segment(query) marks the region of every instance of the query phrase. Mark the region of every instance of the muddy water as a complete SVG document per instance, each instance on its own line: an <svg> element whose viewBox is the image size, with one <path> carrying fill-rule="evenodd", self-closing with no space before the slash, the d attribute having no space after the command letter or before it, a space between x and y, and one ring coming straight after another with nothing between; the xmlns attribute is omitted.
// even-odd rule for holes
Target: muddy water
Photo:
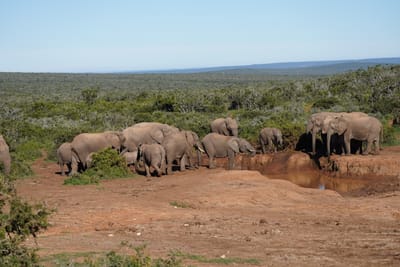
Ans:
<svg viewBox="0 0 400 267"><path fill-rule="evenodd" d="M281 179L288 180L302 187L314 188L323 190L327 189L334 190L344 195L352 195L356 196L388 191L399 190L399 178L391 176L377 176L372 174L357 176L337 177L337 174L331 171L321 170L315 162L306 154L299 152L281 152L283 153L261 155L259 154L253 157L245 156L239 156L236 160L236 165L241 165L241 169L251 170L255 170L272 179Z"/></svg>

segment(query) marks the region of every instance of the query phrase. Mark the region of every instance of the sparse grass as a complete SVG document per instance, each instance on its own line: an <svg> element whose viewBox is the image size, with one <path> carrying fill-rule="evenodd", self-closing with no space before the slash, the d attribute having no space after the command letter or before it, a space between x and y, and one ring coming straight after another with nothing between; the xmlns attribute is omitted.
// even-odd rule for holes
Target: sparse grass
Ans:
<svg viewBox="0 0 400 267"><path fill-rule="evenodd" d="M144 253L145 246L133 247L126 242L122 242L120 246L133 250L133 254L120 254L114 251L111 251L107 253L85 252L64 253L56 254L46 257L41 260L41 264L64 267L69 266L79 267L81 266L100 267L107 266L130 267L182 267L181 260L174 254L170 254L166 259L160 258L153 259Z"/></svg>
<svg viewBox="0 0 400 267"><path fill-rule="evenodd" d="M209 258L199 255L192 254L180 252L181 251L177 251L173 254L177 257L183 259L187 259L199 262L200 263L218 264L225 265L249 264L252 265L261 265L261 263L258 259L250 258L236 258L238 257L231 258L227 257Z"/></svg>
<svg viewBox="0 0 400 267"><path fill-rule="evenodd" d="M170 205L178 208L189 208L193 209L196 208L192 205L188 203L181 201L172 201L171 200Z"/></svg>

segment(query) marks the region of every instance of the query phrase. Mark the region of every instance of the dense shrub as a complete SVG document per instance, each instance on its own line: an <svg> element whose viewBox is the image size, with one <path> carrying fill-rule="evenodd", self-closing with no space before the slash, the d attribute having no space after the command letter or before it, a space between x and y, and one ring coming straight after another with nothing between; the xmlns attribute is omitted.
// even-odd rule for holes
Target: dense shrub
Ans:
<svg viewBox="0 0 400 267"><path fill-rule="evenodd" d="M81 174L76 174L71 177L67 178L64 182L64 184L80 185L89 184L94 184L98 182L103 179L122 178L131 176L132 174L127 166L124 158L120 156L116 150L108 148L93 154L91 166Z"/></svg>

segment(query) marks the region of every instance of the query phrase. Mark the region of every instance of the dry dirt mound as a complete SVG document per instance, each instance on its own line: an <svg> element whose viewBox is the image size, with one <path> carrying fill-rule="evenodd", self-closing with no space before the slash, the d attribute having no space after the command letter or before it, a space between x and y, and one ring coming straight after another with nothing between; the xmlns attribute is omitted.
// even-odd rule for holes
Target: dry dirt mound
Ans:
<svg viewBox="0 0 400 267"><path fill-rule="evenodd" d="M160 178L149 178L139 176L135 178L104 181L100 185L78 186L63 186L63 177L56 174L58 167L53 163L39 161L34 164L35 178L20 180L17 185L18 193L27 199L34 201L45 201L49 206L58 209L50 218L52 226L38 237L39 253L43 256L63 252L106 251L117 250L123 240L138 245L147 244L147 252L155 256L164 256L172 249L209 258L224 256L228 258L257 259L262 265L285 266L299 266L400 265L399 245L400 241L400 192L359 198L345 198L333 191L302 188L287 181L270 179L256 171L227 171L222 168L212 170L202 167L198 170L182 172ZM273 170L288 176L300 174L304 165L313 166L298 153L297 160L281 169L274 165ZM256 164L266 164L267 160L259 156L252 159L237 159L237 166ZM279 155L274 162L290 161L290 157ZM198 266L213 266L209 263L186 262Z"/></svg>

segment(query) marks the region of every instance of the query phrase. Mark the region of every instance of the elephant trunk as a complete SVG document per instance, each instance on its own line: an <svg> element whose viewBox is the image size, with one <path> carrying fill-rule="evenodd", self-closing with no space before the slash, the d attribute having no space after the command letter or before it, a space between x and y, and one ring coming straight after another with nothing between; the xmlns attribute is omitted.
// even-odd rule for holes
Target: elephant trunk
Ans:
<svg viewBox="0 0 400 267"><path fill-rule="evenodd" d="M331 144L331 138L332 134L328 132L327 135L327 144L326 142L327 149L328 161L330 158L331 150L330 152Z"/></svg>
<svg viewBox="0 0 400 267"><path fill-rule="evenodd" d="M316 132L315 127L312 132L312 154L315 155L316 153L316 138L317 130Z"/></svg>

